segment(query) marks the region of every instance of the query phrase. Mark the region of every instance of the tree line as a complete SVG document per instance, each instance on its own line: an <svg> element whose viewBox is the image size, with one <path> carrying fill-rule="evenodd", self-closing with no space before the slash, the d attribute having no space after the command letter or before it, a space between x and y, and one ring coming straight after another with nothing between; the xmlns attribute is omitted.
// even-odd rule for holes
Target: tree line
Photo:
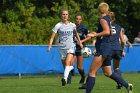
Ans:
<svg viewBox="0 0 140 93"><path fill-rule="evenodd" d="M83 17L83 23L87 26L90 31L94 31L96 30L96 26L99 18L97 8L100 2L106 2L110 5L110 9L116 13L116 23L119 23L118 24L126 29L126 33L128 36L131 42L133 42L134 37L136 37L138 32L139 32L140 26L139 27L140 21L140 10L139 12L140 5L140 1L138 0L0 0L0 45L9 45L14 44L18 45L23 44L47 44L49 43L49 39L51 35L52 29L56 23L60 21L60 11L65 8L69 10L70 14L70 19L73 23L74 22L74 18L77 13L80 13ZM89 45L92 42L88 42Z"/></svg>

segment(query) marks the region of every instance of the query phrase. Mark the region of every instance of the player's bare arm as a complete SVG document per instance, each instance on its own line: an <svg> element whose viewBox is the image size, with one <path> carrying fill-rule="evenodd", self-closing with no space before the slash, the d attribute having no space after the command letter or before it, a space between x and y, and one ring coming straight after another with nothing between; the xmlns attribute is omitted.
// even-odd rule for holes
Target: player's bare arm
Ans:
<svg viewBox="0 0 140 93"><path fill-rule="evenodd" d="M105 19L101 19L100 21L101 27L102 25L103 31L101 32L96 34L96 37L106 36L110 35L110 28L106 20Z"/></svg>
<svg viewBox="0 0 140 93"><path fill-rule="evenodd" d="M90 35L89 37L88 35L85 39L81 40L81 43L85 42L91 39Z"/></svg>
<svg viewBox="0 0 140 93"><path fill-rule="evenodd" d="M122 55L125 56L125 50L124 52L125 44L124 34L121 30L120 35L120 40L122 48Z"/></svg>
<svg viewBox="0 0 140 93"><path fill-rule="evenodd" d="M52 46L53 41L55 36L55 33L53 31L50 39L50 42L48 48L48 50L49 52Z"/></svg>
<svg viewBox="0 0 140 93"><path fill-rule="evenodd" d="M78 41L78 45L79 44L82 49L83 47L83 46L81 42L80 38L76 30L74 30L74 34L76 37Z"/></svg>

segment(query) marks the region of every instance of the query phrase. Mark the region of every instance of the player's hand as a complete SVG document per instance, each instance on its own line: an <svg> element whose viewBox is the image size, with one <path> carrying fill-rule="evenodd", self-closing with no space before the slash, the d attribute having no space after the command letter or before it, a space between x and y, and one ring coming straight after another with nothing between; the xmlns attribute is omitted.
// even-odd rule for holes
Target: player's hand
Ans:
<svg viewBox="0 0 140 93"><path fill-rule="evenodd" d="M83 44L82 44L81 40L78 42L77 43L81 48L83 48Z"/></svg>
<svg viewBox="0 0 140 93"><path fill-rule="evenodd" d="M50 45L47 50L49 52L50 51L52 47Z"/></svg>
<svg viewBox="0 0 140 93"><path fill-rule="evenodd" d="M81 48L83 48L83 45L81 40L78 42L77 43Z"/></svg>
<svg viewBox="0 0 140 93"><path fill-rule="evenodd" d="M83 45L80 41L80 44L79 44L82 49L83 47Z"/></svg>
<svg viewBox="0 0 140 93"><path fill-rule="evenodd" d="M90 37L94 37L98 34L96 32L92 32L86 35Z"/></svg>
<svg viewBox="0 0 140 93"><path fill-rule="evenodd" d="M133 48L133 46L131 45L129 45L129 48Z"/></svg>
<svg viewBox="0 0 140 93"><path fill-rule="evenodd" d="M94 55L96 54L96 50L95 48L92 52L93 56Z"/></svg>
<svg viewBox="0 0 140 93"><path fill-rule="evenodd" d="M125 57L126 53L125 55L125 51L122 51L122 56Z"/></svg>

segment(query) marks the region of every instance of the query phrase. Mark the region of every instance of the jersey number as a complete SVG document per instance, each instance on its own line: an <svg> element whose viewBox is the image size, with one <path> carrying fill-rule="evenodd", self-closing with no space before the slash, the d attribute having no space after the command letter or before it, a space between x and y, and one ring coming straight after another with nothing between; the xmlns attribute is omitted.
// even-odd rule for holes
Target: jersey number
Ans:
<svg viewBox="0 0 140 93"><path fill-rule="evenodd" d="M111 28L111 32L112 34L116 34L115 26L112 26Z"/></svg>

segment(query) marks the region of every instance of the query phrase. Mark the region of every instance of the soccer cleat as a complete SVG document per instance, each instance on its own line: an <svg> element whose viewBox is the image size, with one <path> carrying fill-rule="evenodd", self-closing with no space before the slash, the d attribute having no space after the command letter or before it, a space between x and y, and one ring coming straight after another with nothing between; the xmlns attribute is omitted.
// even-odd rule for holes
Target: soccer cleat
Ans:
<svg viewBox="0 0 140 93"><path fill-rule="evenodd" d="M83 84L85 80L85 76L83 77L82 77L79 83L82 84Z"/></svg>
<svg viewBox="0 0 140 93"><path fill-rule="evenodd" d="M82 84L82 86L78 88L81 89L86 89L87 85L86 84Z"/></svg>
<svg viewBox="0 0 140 93"><path fill-rule="evenodd" d="M128 92L129 93L133 93L133 85L129 83L128 86L127 90Z"/></svg>
<svg viewBox="0 0 140 93"><path fill-rule="evenodd" d="M66 85L66 81L63 77L61 80L62 84L62 86L65 86Z"/></svg>

